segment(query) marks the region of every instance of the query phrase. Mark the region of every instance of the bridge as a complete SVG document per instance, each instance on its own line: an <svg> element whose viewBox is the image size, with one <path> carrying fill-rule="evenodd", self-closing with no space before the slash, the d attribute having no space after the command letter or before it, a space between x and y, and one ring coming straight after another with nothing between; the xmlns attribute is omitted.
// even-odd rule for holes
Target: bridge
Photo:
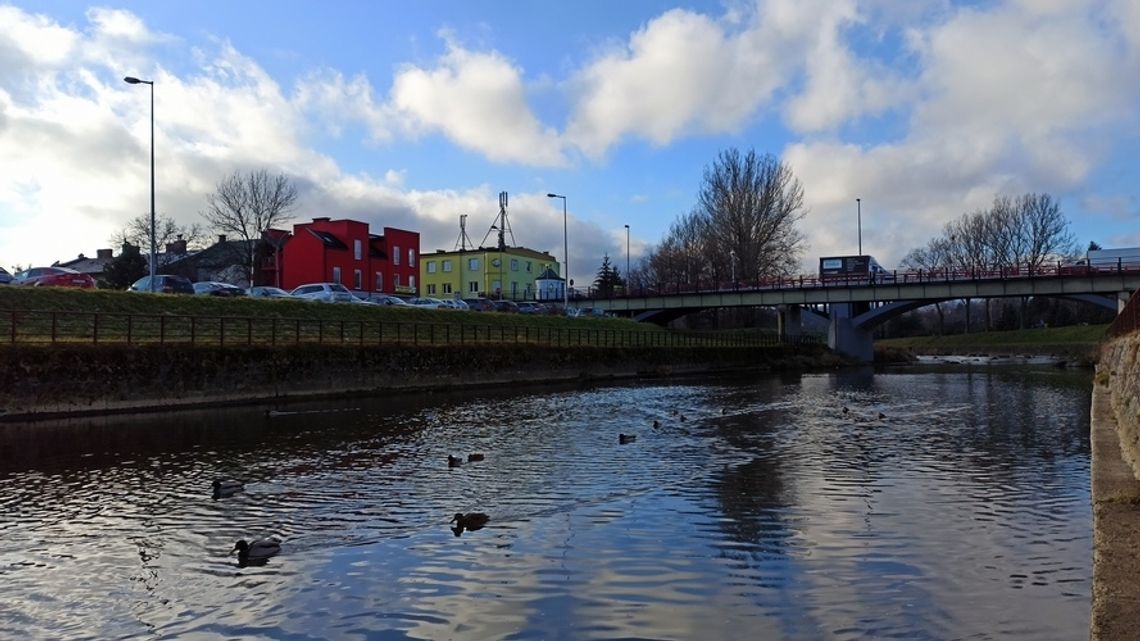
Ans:
<svg viewBox="0 0 1140 641"><path fill-rule="evenodd" d="M783 278L763 281L700 286L693 284L631 290L628 295L605 298L580 296L575 299L579 307L593 307L647 322L663 324L687 314L707 309L760 306L778 308L780 333L785 337L800 334L802 312L821 306L829 322L828 345L838 353L867 362L873 359L873 330L887 321L904 313L930 304L959 299L1050 296L1067 298L1102 306L1119 312L1132 293L1140 287L1140 266L1124 266L1103 270L1081 266L1060 265L1045 268L1007 267L990 270L949 270L886 273L874 281L865 276L821 280L814 277Z"/></svg>

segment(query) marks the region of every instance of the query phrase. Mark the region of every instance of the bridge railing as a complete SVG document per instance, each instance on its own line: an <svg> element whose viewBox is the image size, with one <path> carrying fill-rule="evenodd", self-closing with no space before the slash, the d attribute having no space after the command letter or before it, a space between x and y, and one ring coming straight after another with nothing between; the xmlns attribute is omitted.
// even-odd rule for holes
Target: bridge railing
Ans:
<svg viewBox="0 0 1140 641"><path fill-rule="evenodd" d="M1091 266L1059 262L1040 265L1027 264L978 267L884 272L873 276L866 274L853 274L822 277L815 275L805 275L734 281L692 280L684 282L656 283L649 285L636 285L624 290L619 287L607 292L594 288L574 288L571 292L571 299L601 300L706 293L763 291L785 289L813 289L833 287L882 286L967 281L1048 279L1068 277L1100 277L1127 274L1140 275L1140 263L1118 263Z"/></svg>
<svg viewBox="0 0 1140 641"><path fill-rule="evenodd" d="M453 346L462 345L535 345L558 347L692 348L703 347L767 347L781 345L820 344L823 340L816 336L782 337L774 333L739 332L668 331L631 324L629 329L602 327L553 327L498 324L471 324L447 322L405 322L373 320L336 320L234 316L202 316L59 311L5 310L0 313L0 345L110 344L133 345L248 346L281 346L311 344L376 346L391 345Z"/></svg>

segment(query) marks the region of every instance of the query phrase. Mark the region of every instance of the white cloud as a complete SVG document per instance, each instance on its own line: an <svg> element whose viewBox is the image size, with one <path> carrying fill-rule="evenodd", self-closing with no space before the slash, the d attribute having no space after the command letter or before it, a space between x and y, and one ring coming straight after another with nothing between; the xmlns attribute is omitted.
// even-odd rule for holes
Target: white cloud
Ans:
<svg viewBox="0 0 1140 641"><path fill-rule="evenodd" d="M475 151L496 162L513 162L545 166L559 166L566 163L557 132L542 125L528 108L521 70L495 52L483 53L466 50L454 42L449 42L447 52L431 70L408 65L397 72L391 92L391 104L406 117L408 126L415 130L440 131L462 147Z"/></svg>

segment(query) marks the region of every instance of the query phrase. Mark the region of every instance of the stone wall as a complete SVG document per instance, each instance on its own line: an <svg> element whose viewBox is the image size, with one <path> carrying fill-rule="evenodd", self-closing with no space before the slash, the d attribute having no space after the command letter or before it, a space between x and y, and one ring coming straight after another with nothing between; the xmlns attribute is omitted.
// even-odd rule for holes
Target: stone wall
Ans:
<svg viewBox="0 0 1140 641"><path fill-rule="evenodd" d="M1120 442L1121 452L1136 478L1140 479L1140 398L1137 393L1140 388L1140 359L1137 354L1140 349L1140 332L1112 340L1103 347L1100 361L1097 368L1097 384L1106 386Z"/></svg>
<svg viewBox="0 0 1140 641"><path fill-rule="evenodd" d="M297 397L381 393L386 390L435 389L482 385L497 386L604 377L656 376L746 368L799 369L832 366L841 362L823 347L709 348L665 348L643 349L579 347L557 348L525 345L420 347L406 346L371 347L315 345L281 347L56 346L0 348L0 420L19 420L61 415L268 401Z"/></svg>

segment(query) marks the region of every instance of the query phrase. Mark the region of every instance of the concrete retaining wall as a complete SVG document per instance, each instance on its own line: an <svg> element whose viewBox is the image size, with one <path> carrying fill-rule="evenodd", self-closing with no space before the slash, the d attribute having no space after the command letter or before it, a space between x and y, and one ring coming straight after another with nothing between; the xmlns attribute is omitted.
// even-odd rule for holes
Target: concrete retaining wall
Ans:
<svg viewBox="0 0 1140 641"><path fill-rule="evenodd" d="M0 348L0 420L21 420L68 415L272 401L286 398L380 393L386 390L437 389L479 385L495 386L620 376L660 376L686 372L711 372L744 368L815 368L839 364L840 360L818 346L749 348L671 348L637 349L576 347L556 348L524 345L420 347L402 346L371 347L312 345L277 347L54 346Z"/></svg>
<svg viewBox="0 0 1140 641"><path fill-rule="evenodd" d="M1092 494L1094 521L1094 568L1091 625L1091 638L1095 641L1130 641L1136 639L1140 624L1140 480L1140 400L1136 397L1140 387L1140 333L1113 340L1103 347L1094 385L1091 422L1092 454Z"/></svg>

